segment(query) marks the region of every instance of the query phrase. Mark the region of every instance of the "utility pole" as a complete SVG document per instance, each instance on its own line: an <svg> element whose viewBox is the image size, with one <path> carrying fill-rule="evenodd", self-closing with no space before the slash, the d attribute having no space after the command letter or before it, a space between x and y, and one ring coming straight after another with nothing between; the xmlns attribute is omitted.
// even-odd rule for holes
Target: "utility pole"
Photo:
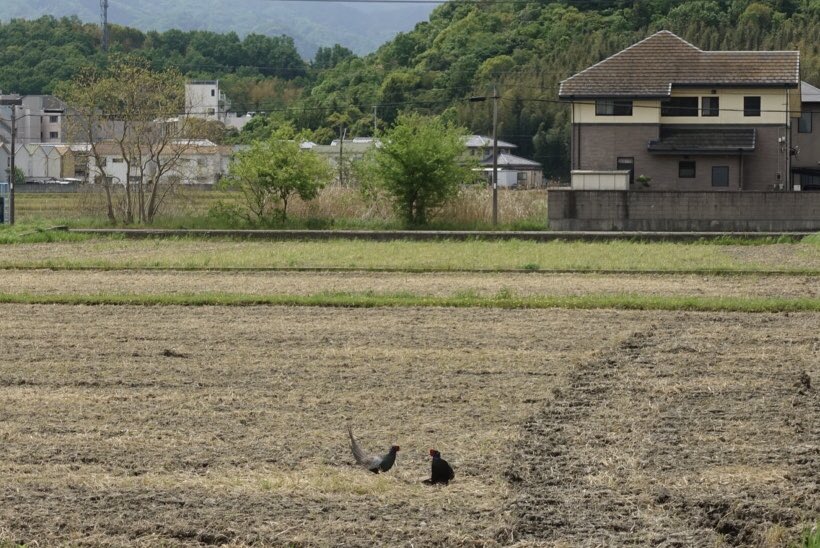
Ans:
<svg viewBox="0 0 820 548"><path fill-rule="evenodd" d="M344 186L344 175L343 152L343 146L344 138L346 134L346 128L343 129L340 125L340 138L339 169L339 176L340 186Z"/></svg>
<svg viewBox="0 0 820 548"><path fill-rule="evenodd" d="M109 0L100 0L101 16L101 32L102 30L101 47L102 51L107 52L109 45L108 11Z"/></svg>
<svg viewBox="0 0 820 548"><path fill-rule="evenodd" d="M377 107L378 106L374 105L373 110L373 136L375 139L377 132Z"/></svg>
<svg viewBox="0 0 820 548"><path fill-rule="evenodd" d="M497 134L498 112L498 95L496 86L494 84L493 89L493 161L492 184L492 206L493 226L497 226L498 222L498 183L497 179L498 173L498 143Z"/></svg>
<svg viewBox="0 0 820 548"><path fill-rule="evenodd" d="M497 142L498 108L498 99L500 99L497 90L497 86L493 84L493 96L473 96L468 99L472 102L482 102L492 98L493 102L493 127L492 131L493 137L493 150L492 154L493 158L492 169L492 213L493 225L497 227L498 221L498 183L497 179L498 171L498 146Z"/></svg>
<svg viewBox="0 0 820 548"><path fill-rule="evenodd" d="M0 99L0 105L11 106L11 144L10 159L9 182L9 221L13 226L15 219L15 207L14 203L15 187L15 179L16 163L15 159L16 147L16 106L22 104L22 97L18 96L7 96L7 98Z"/></svg>

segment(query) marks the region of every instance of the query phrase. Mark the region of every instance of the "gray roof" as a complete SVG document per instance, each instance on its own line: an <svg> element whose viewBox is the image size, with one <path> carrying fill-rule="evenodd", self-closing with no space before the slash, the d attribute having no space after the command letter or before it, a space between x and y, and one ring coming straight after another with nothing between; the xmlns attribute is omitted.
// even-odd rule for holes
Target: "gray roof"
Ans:
<svg viewBox="0 0 820 548"><path fill-rule="evenodd" d="M493 139L490 137L479 135L470 135L464 137L465 145L468 148L485 148L493 146ZM496 145L500 148L517 148L517 145L499 139Z"/></svg>
<svg viewBox="0 0 820 548"><path fill-rule="evenodd" d="M820 103L820 89L804 81L801 84L801 101L804 103Z"/></svg>
<svg viewBox="0 0 820 548"><path fill-rule="evenodd" d="M518 156L506 153L499 153L497 165L503 168L515 167L525 169L539 169L543 166L540 163ZM479 163L483 166L492 166L493 160L493 155L489 154Z"/></svg>
<svg viewBox="0 0 820 548"><path fill-rule="evenodd" d="M561 82L559 93L560 98L607 97L669 97L673 86L698 86L727 87L760 86L797 87L799 83L799 51L704 51L668 31L663 30L619 52Z"/></svg>
<svg viewBox="0 0 820 548"><path fill-rule="evenodd" d="M755 149L756 136L754 128L694 128L662 127L659 140L650 141L647 148L651 152L655 152L675 154L698 153L710 153L749 152Z"/></svg>

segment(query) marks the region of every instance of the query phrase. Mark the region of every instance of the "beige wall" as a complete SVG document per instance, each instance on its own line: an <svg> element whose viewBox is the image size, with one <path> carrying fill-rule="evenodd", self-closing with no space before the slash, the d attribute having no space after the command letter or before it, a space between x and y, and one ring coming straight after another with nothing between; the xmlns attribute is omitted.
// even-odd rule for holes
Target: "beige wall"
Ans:
<svg viewBox="0 0 820 548"><path fill-rule="evenodd" d="M716 117L660 117L661 100L633 100L633 116L599 116L595 114L595 99L590 99L573 103L573 121L577 124L643 124L652 123L675 124L786 124L788 119L785 112L789 107L789 92L785 89L761 88L752 88L716 89L713 95L711 89L672 89L672 96L716 96L720 98L720 114ZM756 117L743 116L744 96L761 96L761 116Z"/></svg>

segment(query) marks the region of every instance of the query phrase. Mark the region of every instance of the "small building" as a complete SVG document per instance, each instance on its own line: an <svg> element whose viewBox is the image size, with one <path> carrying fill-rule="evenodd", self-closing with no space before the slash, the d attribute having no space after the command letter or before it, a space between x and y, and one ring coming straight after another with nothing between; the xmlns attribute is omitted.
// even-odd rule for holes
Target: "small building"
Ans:
<svg viewBox="0 0 820 548"><path fill-rule="evenodd" d="M505 152L500 152L498 156L497 167L499 173L512 174L503 176L499 175L498 180L499 186L513 188L538 188L544 186L543 170L542 165L537 162ZM489 154L480 161L482 169L487 176L490 182L492 178L493 162L492 148Z"/></svg>

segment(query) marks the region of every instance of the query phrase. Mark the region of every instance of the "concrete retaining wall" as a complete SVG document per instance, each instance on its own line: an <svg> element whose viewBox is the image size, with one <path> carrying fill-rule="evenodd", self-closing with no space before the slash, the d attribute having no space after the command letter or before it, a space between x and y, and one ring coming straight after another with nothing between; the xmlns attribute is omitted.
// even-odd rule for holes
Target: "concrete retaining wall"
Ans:
<svg viewBox="0 0 820 548"><path fill-rule="evenodd" d="M560 189L548 191L548 217L551 230L692 231L728 231L751 232L807 231L820 231L820 192L750 192L672 191L579 191Z"/></svg>

